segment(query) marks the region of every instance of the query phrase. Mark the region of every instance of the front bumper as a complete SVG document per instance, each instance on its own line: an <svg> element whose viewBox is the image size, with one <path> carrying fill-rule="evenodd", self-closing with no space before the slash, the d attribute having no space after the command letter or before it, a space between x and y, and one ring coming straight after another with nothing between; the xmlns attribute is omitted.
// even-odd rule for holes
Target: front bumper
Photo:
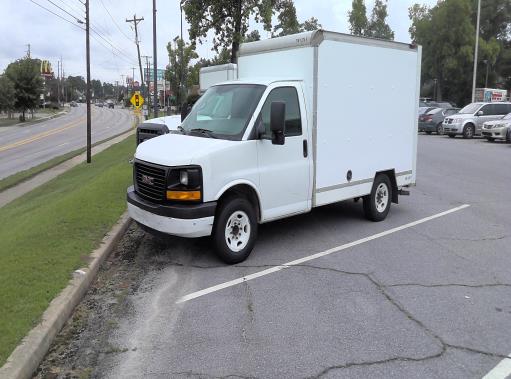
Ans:
<svg viewBox="0 0 511 379"><path fill-rule="evenodd" d="M487 137L497 139L506 139L508 131L508 127L502 127L498 128L493 128L489 129L483 128L481 132L483 136L483 137Z"/></svg>
<svg viewBox="0 0 511 379"><path fill-rule="evenodd" d="M167 234L183 237L191 238L207 236L211 235L217 202L212 202L197 204L175 205L164 205L151 203L143 199L136 194L132 185L127 191L128 213L132 219L150 229Z"/></svg>
<svg viewBox="0 0 511 379"><path fill-rule="evenodd" d="M446 134L461 134L463 129L462 130L461 124L449 124L443 123L443 127L445 135Z"/></svg>

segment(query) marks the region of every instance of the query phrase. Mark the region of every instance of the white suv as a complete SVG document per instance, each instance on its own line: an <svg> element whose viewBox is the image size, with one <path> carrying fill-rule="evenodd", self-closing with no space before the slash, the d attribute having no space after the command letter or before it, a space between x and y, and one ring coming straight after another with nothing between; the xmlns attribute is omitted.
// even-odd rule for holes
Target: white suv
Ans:
<svg viewBox="0 0 511 379"><path fill-rule="evenodd" d="M471 138L475 135L481 135L483 124L486 122L502 119L506 114L511 113L511 103L507 102L500 102L498 103L471 103L460 110L457 114L445 118L443 123L444 133L453 138L457 135L461 135L465 138Z"/></svg>

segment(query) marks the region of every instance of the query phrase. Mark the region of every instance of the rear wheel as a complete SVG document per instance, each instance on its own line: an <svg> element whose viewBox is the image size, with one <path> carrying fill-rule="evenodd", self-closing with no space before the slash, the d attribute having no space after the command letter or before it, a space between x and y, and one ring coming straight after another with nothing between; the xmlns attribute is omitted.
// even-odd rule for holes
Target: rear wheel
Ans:
<svg viewBox="0 0 511 379"><path fill-rule="evenodd" d="M390 180L388 176L384 174L378 174L376 177L370 194L363 198L363 206L365 217L370 220L377 222L385 219L390 209L392 196L392 188Z"/></svg>
<svg viewBox="0 0 511 379"><path fill-rule="evenodd" d="M443 135L444 133L443 125L442 123L438 123L436 129L437 135Z"/></svg>
<svg viewBox="0 0 511 379"><path fill-rule="evenodd" d="M215 250L219 258L226 263L233 264L244 261L250 254L255 244L258 226L257 222L256 213L251 203L246 198L228 197L220 203L220 208L216 218L213 233L213 239Z"/></svg>
<svg viewBox="0 0 511 379"><path fill-rule="evenodd" d="M468 139L469 139L473 138L475 131L475 129L473 125L471 124L469 124L465 126L463 132L463 138Z"/></svg>

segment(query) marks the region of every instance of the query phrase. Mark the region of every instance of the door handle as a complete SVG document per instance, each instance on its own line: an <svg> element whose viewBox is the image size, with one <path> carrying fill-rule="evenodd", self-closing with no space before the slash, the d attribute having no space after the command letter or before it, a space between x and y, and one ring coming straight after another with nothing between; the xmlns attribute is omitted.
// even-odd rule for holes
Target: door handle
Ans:
<svg viewBox="0 0 511 379"><path fill-rule="evenodd" d="M306 158L308 155L308 149L307 140L303 140L303 156Z"/></svg>

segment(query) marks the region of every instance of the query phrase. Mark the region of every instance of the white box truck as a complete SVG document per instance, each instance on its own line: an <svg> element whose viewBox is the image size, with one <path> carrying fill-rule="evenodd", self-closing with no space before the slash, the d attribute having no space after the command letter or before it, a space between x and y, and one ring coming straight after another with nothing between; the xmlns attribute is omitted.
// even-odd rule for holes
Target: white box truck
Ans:
<svg viewBox="0 0 511 379"><path fill-rule="evenodd" d="M365 215L372 221L382 221L388 214L391 203L398 203L398 194L407 192L403 187L414 185L416 180L417 131L421 57L421 48L413 45L365 38L320 30L245 44L240 47L238 65L238 80L224 82L210 87L191 110L178 131L152 139L137 147L134 164L134 185L127 190L129 215L147 230L185 237L211 236L215 250L221 259L229 263L241 262L249 255L254 245L259 224L310 211L314 207L350 199L362 198Z"/></svg>
<svg viewBox="0 0 511 379"><path fill-rule="evenodd" d="M237 65L232 63L227 64L204 67L199 70L199 86L201 94L205 92L208 88L220 82L236 80L237 78Z"/></svg>

